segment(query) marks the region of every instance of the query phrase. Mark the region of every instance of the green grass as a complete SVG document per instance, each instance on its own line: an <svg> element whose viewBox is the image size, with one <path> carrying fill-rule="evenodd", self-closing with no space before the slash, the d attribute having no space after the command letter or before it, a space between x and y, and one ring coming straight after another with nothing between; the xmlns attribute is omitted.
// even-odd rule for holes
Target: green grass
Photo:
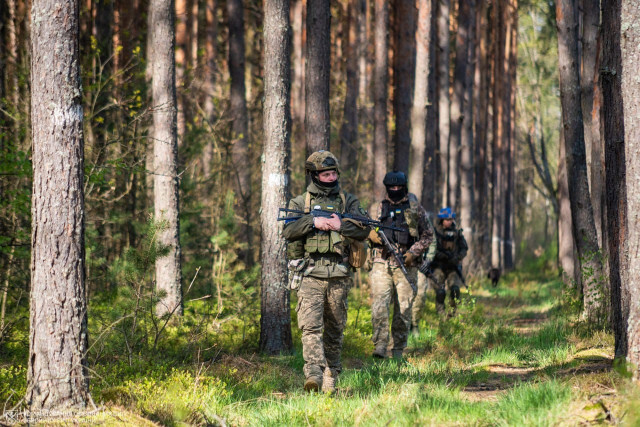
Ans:
<svg viewBox="0 0 640 427"><path fill-rule="evenodd" d="M216 425L223 421L230 425L352 425L379 426L430 425L525 426L577 424L585 420L607 422L606 414L593 403L600 399L619 417L632 424L640 418L634 404L640 401L640 392L620 372L607 368L614 343L609 333L579 325L575 316L558 308L562 303L561 284L556 280L540 280L539 275L511 273L496 289L484 281L474 283L470 292L466 290L456 317L443 322L436 314L431 294L417 335L411 335L405 361L371 359L371 318L367 293L355 288L350 298L348 325L345 332L342 372L336 396L304 393L300 335L293 315L294 354L267 358L250 351L255 344L246 344L257 338L255 320L247 321L240 317L229 320L197 316L211 311L200 300L187 308L184 322L169 328L154 352L139 350L137 354L114 353L119 344L117 329L104 339L103 354L91 353L92 395L98 404L127 411L127 417L139 416L164 425ZM24 393L26 368L0 363L0 398L14 405ZM607 390L619 390L612 399L610 391L602 392L603 387ZM96 307L99 313L107 307Z"/></svg>

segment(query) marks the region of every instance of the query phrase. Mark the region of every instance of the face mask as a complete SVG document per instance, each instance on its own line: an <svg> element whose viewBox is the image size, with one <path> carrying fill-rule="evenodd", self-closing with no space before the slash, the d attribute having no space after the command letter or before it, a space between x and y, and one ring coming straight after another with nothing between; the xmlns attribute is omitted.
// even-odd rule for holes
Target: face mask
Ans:
<svg viewBox="0 0 640 427"><path fill-rule="evenodd" d="M389 197L392 201L397 202L401 200L406 196L407 192L406 186L401 189L399 190L391 190L387 188L387 193Z"/></svg>

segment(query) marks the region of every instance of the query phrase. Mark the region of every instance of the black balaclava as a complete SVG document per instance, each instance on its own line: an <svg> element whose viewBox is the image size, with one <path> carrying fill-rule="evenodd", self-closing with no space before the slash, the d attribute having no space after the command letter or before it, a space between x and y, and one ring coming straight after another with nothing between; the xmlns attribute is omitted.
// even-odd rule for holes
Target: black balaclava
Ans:
<svg viewBox="0 0 640 427"><path fill-rule="evenodd" d="M338 177L335 181L329 183L325 182L321 182L318 177L319 173L320 172L315 172L311 174L311 178L313 182L316 186L322 190L327 191L328 191L334 188L338 185L339 179L339 174Z"/></svg>
<svg viewBox="0 0 640 427"><path fill-rule="evenodd" d="M389 185L386 189L388 195L390 199L394 202L398 202L404 198L407 194L407 187L405 186L401 186L401 189L397 190L390 190L390 189Z"/></svg>

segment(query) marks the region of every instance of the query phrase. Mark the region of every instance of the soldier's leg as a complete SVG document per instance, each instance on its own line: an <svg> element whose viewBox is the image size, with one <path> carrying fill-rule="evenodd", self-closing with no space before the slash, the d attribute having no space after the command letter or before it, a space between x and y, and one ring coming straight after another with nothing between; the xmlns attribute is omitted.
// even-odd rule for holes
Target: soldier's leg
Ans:
<svg viewBox="0 0 640 427"><path fill-rule="evenodd" d="M451 271L453 272L449 272L446 279L447 289L450 296L450 303L451 307L455 310L460 299L462 283L461 279L455 271Z"/></svg>
<svg viewBox="0 0 640 427"><path fill-rule="evenodd" d="M415 294L409 282L399 268L393 268L393 278L395 285L395 294L393 299L394 309L392 322L393 348L394 357L402 356L402 351L407 345L408 334L411 326L412 306ZM410 279L415 283L417 270L415 267L409 267L408 271Z"/></svg>
<svg viewBox="0 0 640 427"><path fill-rule="evenodd" d="M372 296L372 338L374 345L374 356L379 357L385 357L387 345L389 340L389 307L393 285L392 280L387 263L374 262L370 275L370 284Z"/></svg>
<svg viewBox="0 0 640 427"><path fill-rule="evenodd" d="M343 339L343 332L346 325L348 304L348 293L351 286L351 278L330 279L326 295L327 301L324 308L324 332L323 337L325 358L327 362L327 366L338 373L341 371L341 366L340 357Z"/></svg>
<svg viewBox="0 0 640 427"><path fill-rule="evenodd" d="M445 303L446 295L445 282L446 276L442 269L436 267L432 274L432 285L435 291L436 295L436 308L437 312L441 315L445 313Z"/></svg>
<svg viewBox="0 0 640 427"><path fill-rule="evenodd" d="M412 330L417 329L427 297L427 291L429 286L427 277L423 273L419 272L417 274L417 287L418 291L414 300L412 310Z"/></svg>
<svg viewBox="0 0 640 427"><path fill-rule="evenodd" d="M297 310L299 328L303 331L301 338L305 363L303 371L307 379L311 378L319 379L319 388L321 385L321 380L324 368L327 365L323 345L322 330L323 332L323 318L325 299L325 294L328 280L320 279L309 277L305 277L302 282L298 291L298 303Z"/></svg>

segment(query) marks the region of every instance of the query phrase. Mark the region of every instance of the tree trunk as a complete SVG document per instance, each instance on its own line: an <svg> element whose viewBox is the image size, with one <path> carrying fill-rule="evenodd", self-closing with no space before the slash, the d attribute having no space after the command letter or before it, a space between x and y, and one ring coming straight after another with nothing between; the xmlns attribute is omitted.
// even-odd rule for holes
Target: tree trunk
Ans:
<svg viewBox="0 0 640 427"><path fill-rule="evenodd" d="M504 115L506 114L504 102L504 96L505 86L504 82L507 71L505 57L505 47L506 41L504 23L504 11L505 5L503 0L494 2L492 19L493 31L493 90L492 99L493 103L492 146L492 237L491 266L498 268L503 268L504 220L504 171L503 164L505 131L504 126Z"/></svg>
<svg viewBox="0 0 640 427"><path fill-rule="evenodd" d="M603 191L604 177L600 131L598 98L596 98L599 84L597 71L599 67L598 60L598 38L600 18L600 0L582 0L582 34L581 69L580 73L581 85L581 104L583 113L585 142L586 149L590 151L590 160L589 164L591 197L599 246L603 247L603 215L604 195Z"/></svg>
<svg viewBox="0 0 640 427"><path fill-rule="evenodd" d="M602 133L605 145L606 199L606 209L609 214L606 219L606 233L609 257L609 276L611 291L611 307L613 328L615 337L615 357L626 357L628 342L627 333L630 302L630 296L626 274L627 268L626 246L628 213L627 200L625 149L625 127L621 83L623 73L620 35L621 15L621 0L610 0L602 10L602 51L603 55L600 76L603 102L601 108Z"/></svg>
<svg viewBox="0 0 640 427"><path fill-rule="evenodd" d="M359 0L348 0L347 15L345 32L346 36L343 47L347 51L344 56L346 63L346 94L344 104L343 122L340 131L340 144L341 166L344 172L348 172L346 179L355 185L352 179L356 164L358 152L357 138L358 134L358 114L357 107L359 83L358 62L357 50L358 46L357 33L356 6L354 3Z"/></svg>
<svg viewBox="0 0 640 427"><path fill-rule="evenodd" d="M416 58L415 81L412 112L411 113L411 142L409 175L409 190L415 194L422 196L424 176L427 170L425 151L427 142L427 111L431 101L428 97L429 75L431 64L430 52L431 48L431 33L432 11L431 6L432 0L418 0L418 18L416 36ZM421 200L424 206L425 200Z"/></svg>
<svg viewBox="0 0 640 427"><path fill-rule="evenodd" d="M160 298L156 306L156 315L161 316L169 314L182 315L181 252L179 237L179 182L177 174L177 165L178 159L175 60L174 6L172 0L152 0L150 6L151 20L154 46L152 64L153 139L154 143L154 204L155 220L164 222L164 228L158 234L158 244L169 247L169 254L156 260L156 288Z"/></svg>
<svg viewBox="0 0 640 427"><path fill-rule="evenodd" d="M504 116L505 122L504 128L506 141L503 162L506 174L504 194L505 212L504 249L503 253L505 270L514 268L515 248L514 242L515 224L515 174L516 152L515 148L516 110L515 104L517 63L517 0L507 0L505 21L508 33L507 44L505 58L508 78L505 93L506 112Z"/></svg>
<svg viewBox="0 0 640 427"><path fill-rule="evenodd" d="M330 142L329 88L330 70L330 22L331 18L329 0L308 0L306 21L307 33L307 53L305 99L305 128L307 155L319 150L329 150Z"/></svg>
<svg viewBox="0 0 640 427"><path fill-rule="evenodd" d="M265 0L264 35L265 41L264 67L265 73L264 133L265 137L262 168L262 209L261 213L262 235L261 243L262 269L260 350L268 354L290 353L293 347L292 342L290 308L290 295L287 278L286 242L281 235L281 226L273 226L279 207L285 206L287 201L289 178L288 172L289 162L291 121L290 112L290 69L289 2L285 0Z"/></svg>
<svg viewBox="0 0 640 427"><path fill-rule="evenodd" d="M571 207L569 199L569 189L568 184L564 138L564 133L561 128L560 134L557 179L557 193L559 209L558 222L558 257L564 283L569 287L579 287L580 268L575 257L575 246L573 237L572 224Z"/></svg>
<svg viewBox="0 0 640 427"><path fill-rule="evenodd" d="M430 30L428 84L427 89L426 136L424 156L424 169L422 185L422 195L421 200L422 204L428 212L436 212L438 200L436 187L437 183L438 158L437 154L439 141L438 128L439 121L438 116L437 80L436 69L436 53L437 47L435 42L437 29L437 18L436 13L438 0L430 0L431 11L430 15Z"/></svg>
<svg viewBox="0 0 640 427"><path fill-rule="evenodd" d="M473 85L476 63L475 55L476 51L476 4L475 0L467 0L469 11L468 22L466 26L468 31L467 44L468 51L466 55L467 63L464 89L465 93L462 119L459 123L462 127L460 134L460 160L459 199L460 225L466 233L469 249L464 265L468 268L475 257L475 231L473 227L473 221L475 217L474 190L474 138L473 131L474 97Z"/></svg>
<svg viewBox="0 0 640 427"><path fill-rule="evenodd" d="M450 0L439 0L437 14L437 77L439 132L439 156L440 168L439 175L441 180L436 187L442 190L440 201L441 206L447 206L450 202L448 195L449 170L448 172L449 152L450 115L449 72L449 26Z"/></svg>
<svg viewBox="0 0 640 427"><path fill-rule="evenodd" d="M458 210L459 192L459 166L462 130L464 117L463 113L467 82L467 68L469 60L469 50L470 30L472 19L475 15L475 0L460 0L458 12L458 30L456 36L456 54L453 79L453 95L451 104L450 117L449 160L449 174L448 181L449 205L454 210Z"/></svg>
<svg viewBox="0 0 640 427"><path fill-rule="evenodd" d="M627 215L626 219L627 233L624 244L624 268L622 278L629 303L629 309L627 343L627 359L634 369L633 376L636 381L640 380L640 261L639 255L640 250L640 223L639 219L640 203L640 85L638 79L638 68L640 64L640 29L637 22L640 11L640 5L637 1L629 0L622 0L620 16L620 45L622 57L622 79L621 83L622 103L624 114L624 130L626 173Z"/></svg>
<svg viewBox="0 0 640 427"><path fill-rule="evenodd" d="M565 136L567 171L574 237L583 269L584 309L583 316L590 321L603 321L603 272L601 258L599 251L587 177L583 122L580 98L580 83L578 65L578 38L576 16L576 0L559 0L556 6L556 14L558 33L559 67L561 101L563 114L563 125Z"/></svg>
<svg viewBox="0 0 640 427"><path fill-rule="evenodd" d="M216 72L217 68L216 64L217 28L216 10L218 5L216 0L205 0L205 51L204 80L203 89L205 98L204 107L205 119L212 129L217 117L214 100L215 96ZM207 139L203 151L203 170L204 180L207 181L211 178L211 170L214 153L213 135Z"/></svg>
<svg viewBox="0 0 640 427"><path fill-rule="evenodd" d="M416 47L416 12L415 1L395 0L395 34L394 71L394 108L395 112L394 155L394 169L407 173L409 168L411 140L411 129L412 97L414 92Z"/></svg>
<svg viewBox="0 0 640 427"><path fill-rule="evenodd" d="M475 268L482 270L488 270L490 263L491 243L489 237L489 205L488 201L489 189L488 183L487 150L489 115L489 90L491 79L491 62L489 56L489 43L490 27L487 19L488 7L487 2L483 2L478 5L477 11L478 15L477 28L476 60L474 92L474 101L477 111L474 115L475 127L475 138L474 142L475 158L475 191L474 226L476 247Z"/></svg>
<svg viewBox="0 0 640 427"><path fill-rule="evenodd" d="M86 353L88 349L87 308L85 289L85 275L83 163L84 154L82 93L79 51L79 5L77 1L58 2L50 0L35 0L32 9L32 55L31 74L33 133L33 175L30 332L26 402L31 410L62 410L70 408L85 408L90 401L89 380L86 369Z"/></svg>
<svg viewBox="0 0 640 427"><path fill-rule="evenodd" d="M374 127L373 158L374 172L373 176L374 200L381 200L385 197L386 191L382 181L387 171L387 105L388 93L387 89L388 75L388 39L389 15L388 4L386 0L375 0L375 33L374 37L375 49L374 83Z"/></svg>
<svg viewBox="0 0 640 427"><path fill-rule="evenodd" d="M306 29L305 22L306 0L296 0L291 3L291 15L293 38L293 56L292 60L293 72L291 109L292 113L293 138L295 146L294 152L297 152L301 156L305 155L304 123L305 119L305 61ZM304 159L297 159L300 165Z"/></svg>
<svg viewBox="0 0 640 427"><path fill-rule="evenodd" d="M244 221L242 228L242 234L248 247L241 256L246 263L253 263L252 249L253 233L251 223L252 218L251 203L251 184L248 133L248 115L245 94L245 62L243 0L227 0L227 9L229 21L229 72L231 80L230 91L230 115L232 122L232 159L235 177L235 187L240 207L243 211Z"/></svg>
<svg viewBox="0 0 640 427"><path fill-rule="evenodd" d="M182 144L186 128L185 101L184 97L187 57L188 34L187 13L187 0L175 0L175 43L176 47L175 52L175 65L177 100L177 121L178 143Z"/></svg>

